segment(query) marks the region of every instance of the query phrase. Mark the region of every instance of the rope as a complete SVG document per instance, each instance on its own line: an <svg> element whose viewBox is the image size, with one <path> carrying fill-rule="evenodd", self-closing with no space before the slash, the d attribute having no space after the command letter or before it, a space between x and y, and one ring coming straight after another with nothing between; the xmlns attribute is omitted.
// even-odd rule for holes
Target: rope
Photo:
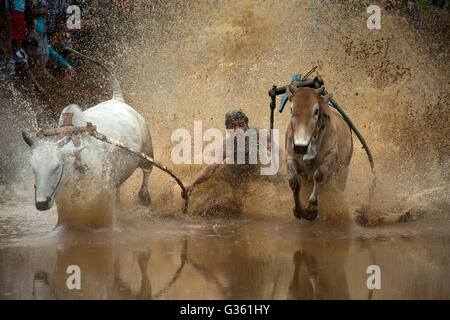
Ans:
<svg viewBox="0 0 450 320"><path fill-rule="evenodd" d="M369 148L365 140L360 133L349 117L334 99L330 99L330 102L335 109L341 114L346 122L347 122L351 129L356 135L360 141L368 157L368 158L371 168L373 174L375 177L375 170L373 158ZM324 95L328 94L328 93L325 89L324 91Z"/></svg>
<svg viewBox="0 0 450 320"><path fill-rule="evenodd" d="M135 150L124 145L120 142L113 139L109 138L104 135L97 132L98 131L92 130L94 131L89 132L90 135L99 140L116 146L135 154L145 160L151 163L161 170L165 172L175 179L177 183L185 194L186 190L180 179L171 172L168 168L161 164L160 164L153 159L141 152ZM185 199L185 204L182 213L186 213L188 206L188 199Z"/></svg>

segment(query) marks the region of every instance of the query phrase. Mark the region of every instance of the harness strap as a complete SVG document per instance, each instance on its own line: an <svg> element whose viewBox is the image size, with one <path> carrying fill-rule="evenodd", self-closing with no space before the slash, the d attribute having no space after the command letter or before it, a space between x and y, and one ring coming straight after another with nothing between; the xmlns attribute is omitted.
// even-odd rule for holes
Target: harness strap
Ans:
<svg viewBox="0 0 450 320"><path fill-rule="evenodd" d="M81 172L83 172L83 167L81 161L81 151L83 150L81 150L77 152L76 151L74 164L75 168ZM80 141L78 137L75 133L72 133L71 138L72 141L75 147L79 147L80 145Z"/></svg>
<svg viewBox="0 0 450 320"><path fill-rule="evenodd" d="M325 128L325 119L326 117L329 121L330 120L330 116L326 113L324 112L320 115L321 121L321 125L319 131L319 132Z"/></svg>

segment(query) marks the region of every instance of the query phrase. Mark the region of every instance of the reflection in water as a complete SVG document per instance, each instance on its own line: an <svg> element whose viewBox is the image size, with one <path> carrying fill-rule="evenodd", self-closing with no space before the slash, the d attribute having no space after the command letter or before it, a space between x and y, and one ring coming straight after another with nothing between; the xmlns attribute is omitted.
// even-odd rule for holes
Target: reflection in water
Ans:
<svg viewBox="0 0 450 320"><path fill-rule="evenodd" d="M313 300L321 299L321 295L319 291L318 284L318 278L317 261L314 256L310 256L305 253L301 250L298 250L294 255L293 260L295 265L295 269L291 284L289 285L288 299L315 299Z"/></svg>
<svg viewBox="0 0 450 320"><path fill-rule="evenodd" d="M33 292L32 294L34 299L39 300L52 300L56 299L54 292L54 290L51 286L49 282L49 274L43 271L39 271L34 274L33 283Z"/></svg>
<svg viewBox="0 0 450 320"><path fill-rule="evenodd" d="M115 258L113 263L110 259L114 254L111 250L110 246L79 248L71 248L68 250L57 250L57 259L52 284L49 282L49 272L38 271L34 274L33 287L33 298L38 300L43 299L73 299L77 298L86 299L152 299L161 297L169 290L179 277L187 259L187 241L185 241L181 254L181 264L170 281L153 296L152 291L152 287L149 275L149 265L151 253L149 248L142 250L133 252L133 259L137 265L140 278L140 283L139 288L136 293L126 280L123 280L121 274L120 259ZM81 276L82 281L80 290L67 289L66 280L70 276L66 272L67 266L73 264L78 265L82 271Z"/></svg>
<svg viewBox="0 0 450 320"><path fill-rule="evenodd" d="M145 251L137 252L137 262L139 266L139 270L141 277L141 283L140 288L137 294L133 294L128 284L120 278L120 265L117 260L114 264L114 279L113 292L117 292L120 298L123 299L131 298L136 299L152 299L152 289L150 281L147 270L150 257L150 249L147 248Z"/></svg>
<svg viewBox="0 0 450 320"><path fill-rule="evenodd" d="M189 223L182 225L173 221L154 221L151 226L127 227L127 231L105 232L57 231L48 236L39 236L2 246L0 250L0 299L359 299L450 298L450 286L447 273L449 264L448 249L450 242L449 236L433 236L410 233L406 236L403 229L363 229L340 225L304 224L291 220L245 220L237 218L228 221L216 220L209 223ZM369 291L366 285L368 265L381 266L381 290ZM66 285L69 275L66 268L71 265L78 265L81 271L81 290L69 290Z"/></svg>

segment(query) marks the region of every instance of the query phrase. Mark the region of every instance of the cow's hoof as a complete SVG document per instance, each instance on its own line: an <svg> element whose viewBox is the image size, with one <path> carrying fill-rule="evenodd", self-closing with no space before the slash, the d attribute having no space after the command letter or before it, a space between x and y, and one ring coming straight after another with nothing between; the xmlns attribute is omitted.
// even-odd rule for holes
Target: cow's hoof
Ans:
<svg viewBox="0 0 450 320"><path fill-rule="evenodd" d="M138 195L139 197L140 202L145 206L150 206L151 204L151 200L150 196L148 192L140 191Z"/></svg>
<svg viewBox="0 0 450 320"><path fill-rule="evenodd" d="M309 207L306 207L302 216L305 219L311 221L315 220L317 216L318 212L317 208L308 206Z"/></svg>
<svg viewBox="0 0 450 320"><path fill-rule="evenodd" d="M296 218L301 219L303 216L303 210L298 210L295 206L293 209L293 213Z"/></svg>

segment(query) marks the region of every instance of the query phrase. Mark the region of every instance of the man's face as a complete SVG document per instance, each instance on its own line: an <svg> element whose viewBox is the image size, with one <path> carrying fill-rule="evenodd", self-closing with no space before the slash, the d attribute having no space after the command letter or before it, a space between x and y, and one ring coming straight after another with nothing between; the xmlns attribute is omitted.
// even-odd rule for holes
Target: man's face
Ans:
<svg viewBox="0 0 450 320"><path fill-rule="evenodd" d="M243 120L236 120L229 124L228 125L226 129L230 129L235 131L239 129L244 130L242 131L246 132L248 128L248 123L247 123Z"/></svg>
<svg viewBox="0 0 450 320"><path fill-rule="evenodd" d="M233 130L234 138L232 139L236 142L238 137L240 137L244 135L248 128L248 123L247 123L243 120L236 120L227 125L226 129L229 130ZM241 130L237 132L236 131L236 130Z"/></svg>
<svg viewBox="0 0 450 320"><path fill-rule="evenodd" d="M24 49L27 54L27 55L32 57L36 55L36 52L37 48L33 46L29 46L31 47L28 47Z"/></svg>

